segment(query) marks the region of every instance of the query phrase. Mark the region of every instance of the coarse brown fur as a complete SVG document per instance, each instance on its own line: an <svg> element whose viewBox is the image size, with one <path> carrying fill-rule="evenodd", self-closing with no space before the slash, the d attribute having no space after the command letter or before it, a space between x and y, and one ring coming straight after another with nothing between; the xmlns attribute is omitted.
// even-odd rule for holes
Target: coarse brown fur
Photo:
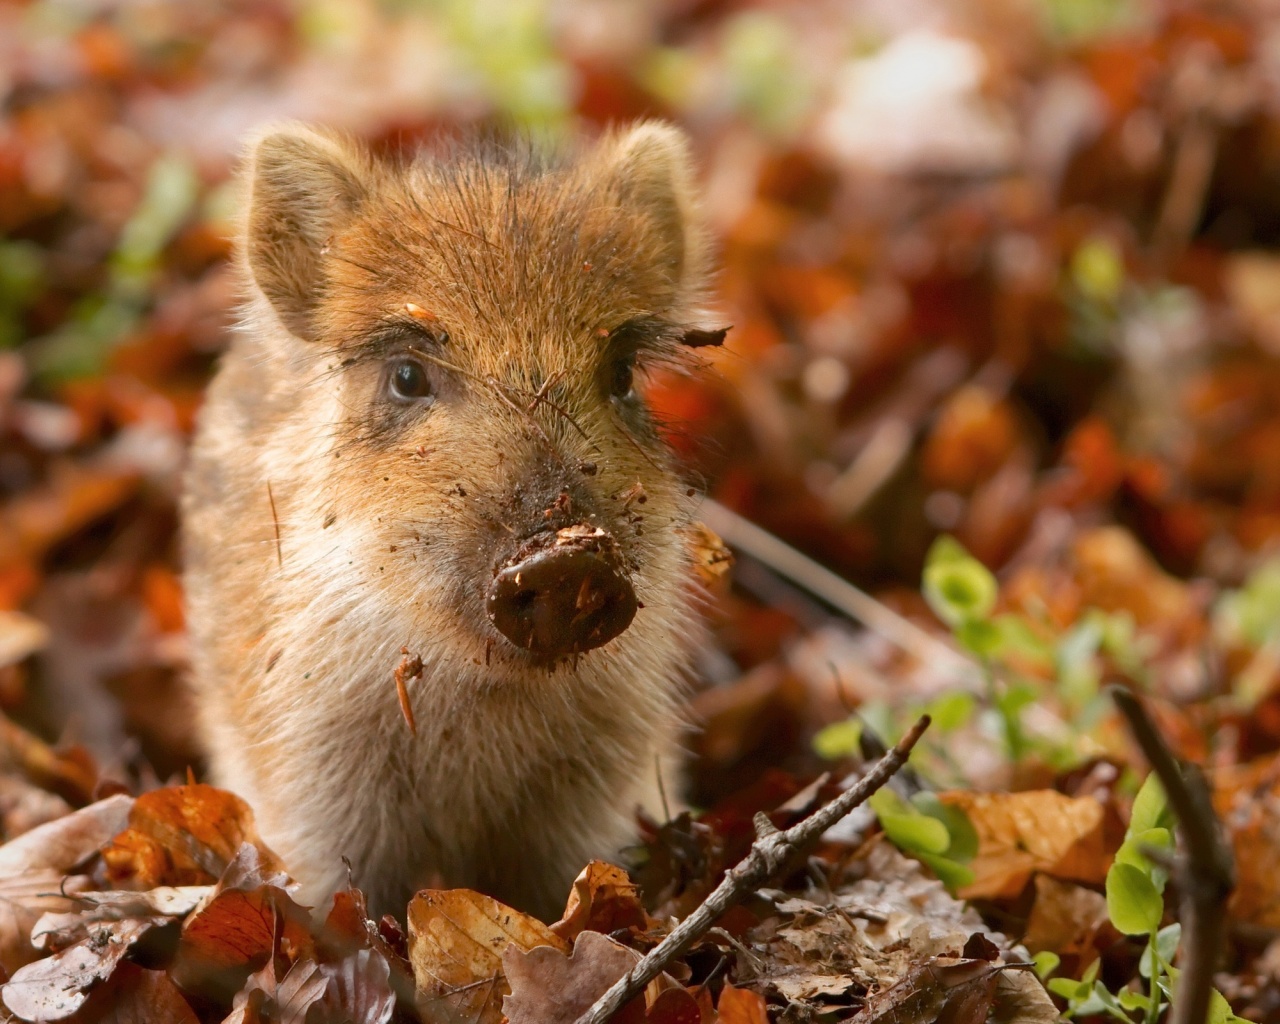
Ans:
<svg viewBox="0 0 1280 1024"><path fill-rule="evenodd" d="M556 162L527 149L465 151L398 164L377 160L340 137L295 124L274 130L252 147L239 259L247 289L243 320L202 411L184 498L186 578L199 723L216 781L248 798L263 832L316 902L346 882L345 857L376 911L400 911L417 886L471 886L544 916L557 914L575 872L592 857L612 855L631 838L636 805L657 809L657 760L670 766L677 747L679 691L698 630L688 553L681 534L693 506L641 401L621 392L630 362L669 357L699 315L708 257L682 134L650 122L606 137L575 159ZM546 664L505 640L486 619L483 596L497 566L525 536L575 522L601 526L616 537L642 607L628 630L601 648ZM430 401L397 402L388 391L388 369L408 359L430 377ZM405 724L393 680L404 651L422 659L423 674L407 682L417 734Z"/></svg>

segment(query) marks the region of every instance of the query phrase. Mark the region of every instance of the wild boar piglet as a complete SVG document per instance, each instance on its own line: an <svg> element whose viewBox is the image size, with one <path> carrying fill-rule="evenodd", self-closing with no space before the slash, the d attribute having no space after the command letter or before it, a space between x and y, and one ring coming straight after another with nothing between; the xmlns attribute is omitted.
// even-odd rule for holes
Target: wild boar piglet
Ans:
<svg viewBox="0 0 1280 1024"><path fill-rule="evenodd" d="M658 812L660 770L673 797L680 694L699 629L687 532L694 501L636 388L637 371L680 354L702 322L708 255L685 138L671 126L642 122L563 158L525 147L457 147L443 155L386 161L329 132L289 124L260 137L247 162L238 263L246 294L240 323L201 413L183 501L185 568L198 722L215 781L250 801L262 832L317 904L352 876L377 912L400 912L417 887L471 886L543 917L557 915L574 875L590 858L613 855L632 838L637 805ZM397 698L397 667L409 696L413 732Z"/></svg>

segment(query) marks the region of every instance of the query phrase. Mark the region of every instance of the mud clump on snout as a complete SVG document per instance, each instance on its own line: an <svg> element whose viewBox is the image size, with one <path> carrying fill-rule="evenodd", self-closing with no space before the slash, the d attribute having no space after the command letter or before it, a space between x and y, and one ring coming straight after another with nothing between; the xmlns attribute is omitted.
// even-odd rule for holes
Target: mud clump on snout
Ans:
<svg viewBox="0 0 1280 1024"><path fill-rule="evenodd" d="M639 603L625 572L617 543L610 534L599 528L578 524L554 532L543 532L527 539L505 564L497 569L487 592L486 611L491 622L511 643L540 657L553 658L579 653L603 646L625 631L634 617Z"/></svg>

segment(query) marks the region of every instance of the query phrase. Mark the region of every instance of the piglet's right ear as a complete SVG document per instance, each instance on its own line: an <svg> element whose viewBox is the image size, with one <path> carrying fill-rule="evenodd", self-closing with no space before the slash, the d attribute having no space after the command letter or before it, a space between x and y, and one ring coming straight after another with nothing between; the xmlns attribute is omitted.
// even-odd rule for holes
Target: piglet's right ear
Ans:
<svg viewBox="0 0 1280 1024"><path fill-rule="evenodd" d="M248 172L248 205L242 252L253 281L271 303L287 330L302 338L311 337L313 312L327 288L323 252L335 233L348 222L368 194L372 176L371 160L357 146L336 136L301 125L290 125L265 134L252 149Z"/></svg>

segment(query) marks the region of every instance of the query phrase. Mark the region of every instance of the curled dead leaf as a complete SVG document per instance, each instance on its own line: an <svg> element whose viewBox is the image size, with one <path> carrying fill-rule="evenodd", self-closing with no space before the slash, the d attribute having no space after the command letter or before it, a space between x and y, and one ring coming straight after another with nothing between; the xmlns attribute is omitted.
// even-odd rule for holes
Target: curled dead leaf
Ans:
<svg viewBox="0 0 1280 1024"><path fill-rule="evenodd" d="M263 870L282 871L281 861L260 841L249 805L233 794L202 783L154 790L139 797L129 812L128 827L102 851L110 879L122 888L150 889L157 886L210 884L217 880L247 842L257 849Z"/></svg>
<svg viewBox="0 0 1280 1024"><path fill-rule="evenodd" d="M684 529L685 539L693 558L694 567L703 584L709 587L717 587L723 585L733 565L734 557L730 549L718 535L703 523L695 522Z"/></svg>
<svg viewBox="0 0 1280 1024"><path fill-rule="evenodd" d="M470 890L421 890L408 906L408 952L420 1001L429 1004L440 1002L475 1024L499 1024L503 1017L502 1000L509 990L503 969L503 954L510 945L524 952L543 945L567 953L570 945L538 920L514 910L489 897Z"/></svg>
<svg viewBox="0 0 1280 1024"><path fill-rule="evenodd" d="M257 848L245 844L205 901L184 922L171 975L185 991L225 999L240 989L249 975L262 967L278 948L288 949L294 960L314 955L309 912L295 902L281 884L284 876L263 874Z"/></svg>
<svg viewBox="0 0 1280 1024"><path fill-rule="evenodd" d="M641 905L636 885L622 868L602 861L592 861L583 869L575 880L562 918L550 926L551 931L570 942L582 931L587 930L608 934L626 928L647 929L654 923Z"/></svg>

